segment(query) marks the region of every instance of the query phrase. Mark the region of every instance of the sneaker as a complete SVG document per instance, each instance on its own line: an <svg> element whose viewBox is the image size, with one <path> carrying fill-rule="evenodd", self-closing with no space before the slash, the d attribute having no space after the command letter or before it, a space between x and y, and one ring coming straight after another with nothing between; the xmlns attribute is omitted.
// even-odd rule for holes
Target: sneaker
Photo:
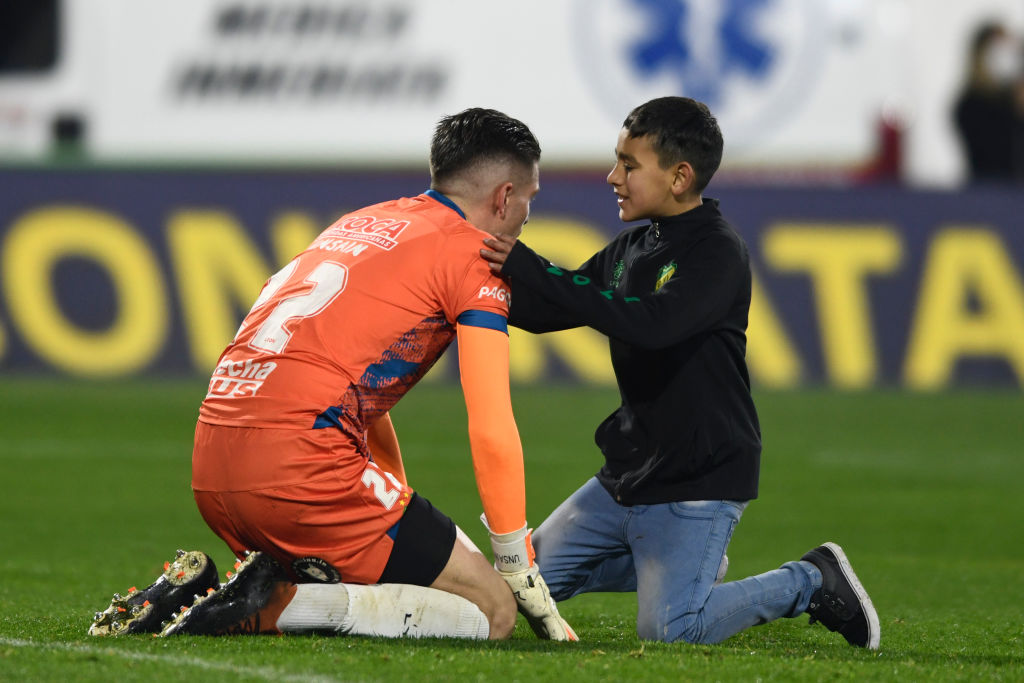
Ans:
<svg viewBox="0 0 1024 683"><path fill-rule="evenodd" d="M810 615L810 623L819 622L831 631L839 631L851 645L877 650L880 640L880 628L877 613L867 593L854 572L843 550L836 543L828 542L806 553L801 559L815 565L822 573L822 587L812 595L807 611Z"/></svg>
<svg viewBox="0 0 1024 683"><path fill-rule="evenodd" d="M162 623L172 617L180 606L190 604L195 596L219 585L217 569L212 559L201 551L186 551L178 549L173 561L164 563L164 572L151 585L141 591L132 586L124 596L116 592L107 610L96 612L88 633L94 636L119 635L135 633L157 633Z"/></svg>
<svg viewBox="0 0 1024 683"><path fill-rule="evenodd" d="M191 607L182 607L180 612L163 627L159 635L163 637L175 635L280 634L276 620L295 592L295 585L285 580L283 571L277 561L265 553L253 551L235 566L235 573L218 589L197 597Z"/></svg>

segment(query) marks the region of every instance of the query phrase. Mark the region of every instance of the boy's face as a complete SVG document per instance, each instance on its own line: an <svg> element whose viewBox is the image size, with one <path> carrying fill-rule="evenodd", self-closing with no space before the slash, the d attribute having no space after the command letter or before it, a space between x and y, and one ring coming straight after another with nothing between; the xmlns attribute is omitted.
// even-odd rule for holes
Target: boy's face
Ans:
<svg viewBox="0 0 1024 683"><path fill-rule="evenodd" d="M651 144L649 137L630 137L628 130L624 128L619 133L616 149L616 164L606 178L618 198L619 218L623 221L632 221L672 215L679 212L677 198L671 189L677 173L675 166L665 170L659 165L658 156Z"/></svg>

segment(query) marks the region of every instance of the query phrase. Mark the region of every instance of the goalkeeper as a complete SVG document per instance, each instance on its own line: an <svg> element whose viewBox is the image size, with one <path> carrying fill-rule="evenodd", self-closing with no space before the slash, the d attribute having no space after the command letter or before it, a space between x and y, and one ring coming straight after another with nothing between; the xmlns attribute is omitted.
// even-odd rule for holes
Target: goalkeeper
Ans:
<svg viewBox="0 0 1024 683"><path fill-rule="evenodd" d="M98 613L90 632L96 635L158 631L164 634L327 632L388 636L509 637L518 607L540 638L575 641L575 633L559 615L537 567L525 518L525 483L521 444L512 413L508 387L507 287L478 256L479 241L488 234L519 235L538 189L539 144L525 124L494 110L472 109L440 120L430 147L431 188L421 195L368 206L341 218L268 281L219 362L202 405L195 437L192 486L201 515L239 558L234 576L222 586L211 580L207 555L184 552L150 588L115 598L108 610ZM495 557L494 567L450 519L408 486L397 438L388 411L426 372L456 336L474 469ZM173 604L194 593L201 595L191 606Z"/></svg>
<svg viewBox="0 0 1024 683"><path fill-rule="evenodd" d="M705 105L687 98L667 97L646 102L628 115L617 139L615 164L607 179L617 197L620 220L651 223L627 229L575 271L554 266L508 235L488 238L482 254L496 272L508 277L513 293L510 323L535 333L587 325L607 335L622 405L597 428L596 441L606 458L602 469L545 519L535 535L538 558L556 600L594 591L637 591L639 636L646 639L714 644L752 625L806 613L856 646L878 648L879 618L841 547L828 542L773 571L723 584L726 547L745 507L757 495L761 438L745 361L747 317L751 298L751 274L746 246L719 211L718 202L701 196L721 160L723 141L716 121Z"/></svg>

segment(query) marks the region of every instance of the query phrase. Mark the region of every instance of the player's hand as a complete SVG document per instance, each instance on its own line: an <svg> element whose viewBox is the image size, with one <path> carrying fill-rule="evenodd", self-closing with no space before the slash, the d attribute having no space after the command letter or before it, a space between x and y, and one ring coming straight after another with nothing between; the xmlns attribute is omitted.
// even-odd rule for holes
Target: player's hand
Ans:
<svg viewBox="0 0 1024 683"><path fill-rule="evenodd" d="M488 528L495 559L495 567L512 591L520 613L524 615L534 632L539 638L561 641L578 641L578 637L570 625L562 618L534 559L535 555L530 537L530 531L525 524L522 529L506 534L495 534ZM488 527L485 515L481 516L484 525Z"/></svg>
<svg viewBox="0 0 1024 683"><path fill-rule="evenodd" d="M540 573L538 565L534 564L526 570L514 573L498 572L510 587L516 599L519 610L524 616L538 638L560 641L578 641L579 639L572 627L560 616L555 602L551 597L546 583Z"/></svg>
<svg viewBox="0 0 1024 683"><path fill-rule="evenodd" d="M506 260L509 253L516 243L517 239L509 235L497 235L482 240L489 249L481 249L480 254L489 264L492 271L499 273Z"/></svg>

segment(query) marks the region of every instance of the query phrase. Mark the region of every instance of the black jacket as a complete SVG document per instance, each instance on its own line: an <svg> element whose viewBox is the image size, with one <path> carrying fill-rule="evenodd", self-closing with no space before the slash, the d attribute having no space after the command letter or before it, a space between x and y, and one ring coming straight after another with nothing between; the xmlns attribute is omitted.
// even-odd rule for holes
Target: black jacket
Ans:
<svg viewBox="0 0 1024 683"><path fill-rule="evenodd" d="M626 505L709 499L749 500L757 496L761 443L758 419L750 393L748 372L745 364L746 330L751 293L751 273L746 245L720 214L717 200L705 199L702 205L677 216L660 219L649 225L625 230L577 270L564 270L545 261L521 242L515 244L502 270L512 289L510 323L527 331L543 332L582 326L591 327L609 336L611 357L622 400L622 405L598 427L594 438L607 461L596 476L617 501Z"/></svg>
<svg viewBox="0 0 1024 683"><path fill-rule="evenodd" d="M972 181L1000 181L1007 182L1024 180L1024 116L1016 108L1013 94L1008 87L991 92L977 89L967 89L959 96L954 109L954 119L966 156Z"/></svg>

